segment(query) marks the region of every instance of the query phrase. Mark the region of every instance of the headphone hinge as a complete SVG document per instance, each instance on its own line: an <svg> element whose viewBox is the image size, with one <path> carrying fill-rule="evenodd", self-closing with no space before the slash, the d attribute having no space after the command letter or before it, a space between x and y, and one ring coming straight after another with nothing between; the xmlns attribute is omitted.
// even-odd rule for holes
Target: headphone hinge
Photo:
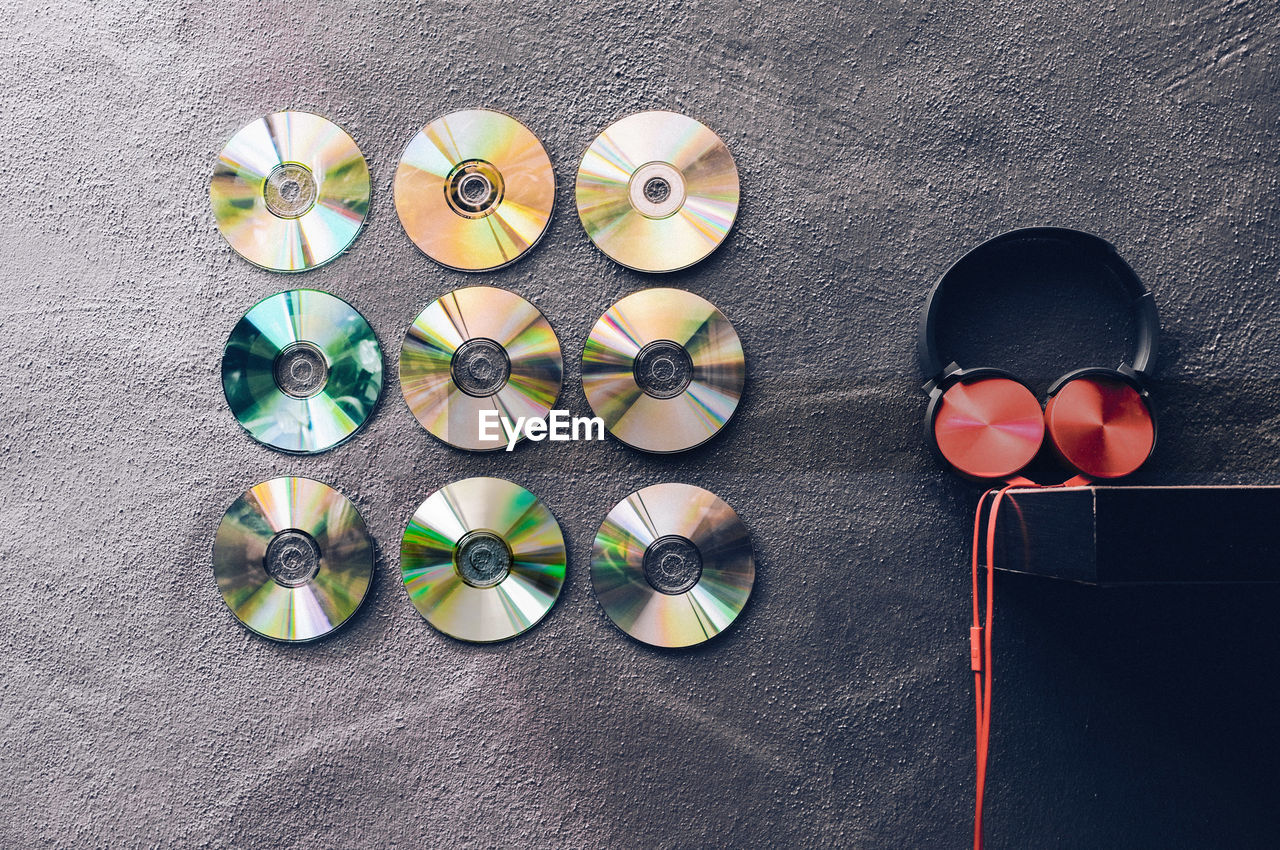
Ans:
<svg viewBox="0 0 1280 850"><path fill-rule="evenodd" d="M952 361L946 366L942 370L939 374L925 383L922 388L926 394L931 395L944 383L949 379L964 370L956 362Z"/></svg>

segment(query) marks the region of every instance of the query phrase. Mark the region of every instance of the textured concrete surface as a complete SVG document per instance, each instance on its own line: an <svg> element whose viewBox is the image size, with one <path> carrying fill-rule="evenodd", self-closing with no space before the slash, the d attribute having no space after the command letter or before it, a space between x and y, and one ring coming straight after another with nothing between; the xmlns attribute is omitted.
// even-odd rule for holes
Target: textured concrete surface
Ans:
<svg viewBox="0 0 1280 850"><path fill-rule="evenodd" d="M918 435L923 408L912 352L916 314L928 286L965 248L1014 225L1048 223L1091 229L1116 243L1154 290L1167 323L1160 379L1161 443L1141 482L1280 482L1277 17L1275 2L1030 2L815 5L709 2L535 4L346 2L51 2L0 7L0 201L5 229L0 245L0 560L0 845L281 847L420 846L963 846L970 831L972 701L966 656L967 526L977 490L936 468ZM370 427L353 442L323 457L289 458L251 443L225 409L217 379L221 343L239 315L258 298L295 284L325 288L355 303L381 336L391 372L410 317L447 289L480 280L433 266L402 234L389 198L395 162L413 131L438 113L486 104L516 113L543 137L560 175L559 210L544 241L525 261L481 279L525 294L547 313L565 345L567 407L586 413L576 365L590 324L614 299L648 285L675 284L705 294L735 322L749 354L747 397L727 433L693 454L655 459L609 444L540 444L486 457L451 451L419 429L391 379ZM1010 579L1000 585L991 847L1239 847L1271 844L1277 794L1275 590L1085 591ZM438 636L414 612L396 581L398 538L413 507L443 482L480 473L509 477L545 497L571 541L570 575L561 601L540 628L509 644L477 648ZM694 652L655 652L618 634L592 598L587 565L591 536L607 509L631 490L668 479L708 486L736 507L754 535L761 579L741 622L722 639ZM242 630L215 594L208 550L221 511L251 483L289 472L327 480L356 501L381 548L376 585L362 612L335 638L308 646L275 646ZM658 279L619 269L588 244L572 210L572 176L582 150L608 120L652 106L689 112L720 132L737 158L745 194L738 228L723 248L694 270ZM214 230L205 192L215 152L239 126L268 111L295 106L339 120L365 149L377 182L371 222L346 258L298 278L271 275L239 261ZM989 308L992 332L968 341L974 359L1019 369L1042 383L1071 366L1113 358L1124 339L1103 298L1046 293Z"/></svg>

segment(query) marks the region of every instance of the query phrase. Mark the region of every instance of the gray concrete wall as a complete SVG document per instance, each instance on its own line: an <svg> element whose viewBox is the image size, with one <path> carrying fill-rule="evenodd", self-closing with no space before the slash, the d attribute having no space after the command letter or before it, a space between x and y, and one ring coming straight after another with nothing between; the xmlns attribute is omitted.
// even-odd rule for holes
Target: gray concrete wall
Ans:
<svg viewBox="0 0 1280 850"><path fill-rule="evenodd" d="M0 7L0 211L0 563L0 845L281 847L418 846L964 846L970 829L973 724L967 657L967 527L978 490L938 469L922 443L913 333L926 288L963 250L1012 225L1048 223L1085 228L1114 241L1154 290L1167 323L1160 381L1161 446L1137 479L1145 483L1276 482L1280 434L1277 210L1277 14L1274 2L994 3L799 5L723 2L530 4L346 2L54 2ZM1000 583L991 847L1259 847L1274 840L1276 591L1087 591L1013 579ZM593 319L626 292L672 284L704 294L733 320L748 350L748 390L735 422L706 448L670 458L642 456L617 443L540 444L484 457L453 451L432 440L413 420L392 377L370 427L351 443L322 457L288 458L250 442L224 407L217 373L224 336L253 301L293 284L324 288L353 302L381 336L391 377L404 328L443 291L480 280L521 292L545 311L565 344L567 406L586 413L576 362ZM413 611L397 582L397 540L413 507L444 482L481 473L507 477L541 494L560 519L572 551L563 598L540 628L509 644L482 648L443 639ZM606 510L633 489L669 479L707 486L735 506L754 535L760 575L753 601L729 635L692 653L654 651L617 633L590 594L589 543ZM210 574L210 539L224 508L249 485L280 473L323 478L356 502L381 548L375 587L360 614L335 638L308 646L277 646L246 633L219 600ZM583 148L610 119L654 106L688 112L720 132L738 161L744 193L739 225L720 252L690 271L656 279L619 268L589 245L573 213L572 177ZM545 140L561 182L558 212L542 245L513 267L478 279L438 268L408 242L389 202L394 163L415 129L440 113L473 104L500 107L524 119ZM364 149L376 178L373 214L348 257L301 277L274 276L239 261L213 228L206 180L219 147L244 123L276 108L312 109L343 123ZM993 332L969 341L974 354L1040 381L1119 351L1124 331L1097 300L1048 293L1015 309L992 308Z"/></svg>

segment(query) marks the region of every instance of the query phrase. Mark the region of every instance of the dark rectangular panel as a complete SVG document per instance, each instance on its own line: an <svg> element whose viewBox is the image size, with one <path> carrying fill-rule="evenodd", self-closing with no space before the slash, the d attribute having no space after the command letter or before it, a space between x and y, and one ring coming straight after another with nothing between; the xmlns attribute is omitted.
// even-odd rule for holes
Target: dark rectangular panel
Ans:
<svg viewBox="0 0 1280 850"><path fill-rule="evenodd" d="M1280 486L1214 487L1095 487L1010 491L1001 508L997 531L996 564L998 569L1101 585L1207 582L1280 582L1280 540L1275 532L1280 518Z"/></svg>

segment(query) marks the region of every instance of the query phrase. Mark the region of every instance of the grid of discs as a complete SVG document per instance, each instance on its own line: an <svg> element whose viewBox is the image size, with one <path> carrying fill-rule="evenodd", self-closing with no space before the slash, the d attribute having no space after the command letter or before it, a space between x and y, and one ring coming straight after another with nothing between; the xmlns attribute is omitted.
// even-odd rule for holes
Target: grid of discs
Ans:
<svg viewBox="0 0 1280 850"><path fill-rule="evenodd" d="M402 541L401 573L410 601L432 626L458 639L490 643L519 635L540 621L554 604L566 575L564 538L549 508L527 490L501 479L476 477L438 489L413 514ZM615 438L644 452L680 452L705 443L729 421L741 396L745 367L740 339L721 311L695 294L662 287L624 297L598 320L584 349L583 378L587 399ZM665 484L634 493L611 511L593 547L592 583L608 616L629 635L658 646L688 646L713 637L733 622L749 595L755 571L749 539L734 511L712 493L689 485ZM584 155L575 186L578 212L589 238L611 258L635 270L662 272L684 268L708 256L726 237L736 216L739 191L736 167L722 141L703 124L674 112L645 112L620 120L603 131ZM349 304L321 291L298 289L265 298L244 315L230 336L222 359L224 392L235 417L255 439L277 450L302 454L324 451L350 438L371 415L381 390L381 351L370 326ZM408 236L427 256L456 271L499 269L526 254L545 233L554 204L555 178L544 147L522 123L500 111L477 109L449 113L423 127L406 146L393 183L397 212ZM337 492L310 479L288 478L256 484L227 510L215 542L215 574L224 600L246 627L271 638L297 641L319 638L349 619L369 588L373 545L355 508ZM223 149L210 186L218 230L244 259L269 270L292 272L318 267L344 252L358 234L369 207L369 170L353 140L338 126L310 113L281 111L244 127ZM479 413L492 409L499 424L546 417L559 395L563 370L559 344L547 320L533 305L511 292L484 286L457 289L427 305L407 331L399 361L402 390L409 408L427 431L453 447L476 451L503 448L509 438L481 435ZM322 518L280 495L282 487L328 505Z"/></svg>

